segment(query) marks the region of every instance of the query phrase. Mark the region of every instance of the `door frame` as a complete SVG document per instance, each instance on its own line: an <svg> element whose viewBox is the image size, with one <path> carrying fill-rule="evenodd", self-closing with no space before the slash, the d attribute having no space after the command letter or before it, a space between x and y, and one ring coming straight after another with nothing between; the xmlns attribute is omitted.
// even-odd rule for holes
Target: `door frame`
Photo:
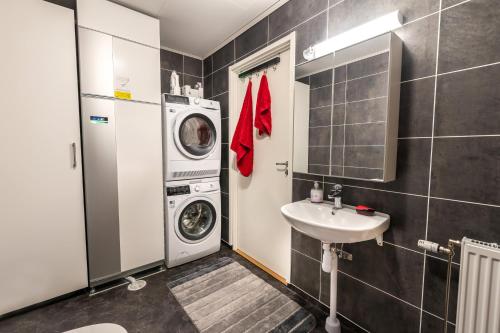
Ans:
<svg viewBox="0 0 500 333"><path fill-rule="evenodd" d="M293 127L295 68L296 33L293 32L284 37L229 67L228 71L229 79L229 131L231 140L239 118L240 106L238 100L237 87L239 78L239 74L275 57L281 53L288 50L290 51L289 66L290 77L289 82L289 130L289 148L288 157L289 167L288 186L289 199L292 200L293 157ZM229 149L228 155L229 167L229 243L233 246L233 250L238 251L238 208L238 173L235 162L234 153Z"/></svg>

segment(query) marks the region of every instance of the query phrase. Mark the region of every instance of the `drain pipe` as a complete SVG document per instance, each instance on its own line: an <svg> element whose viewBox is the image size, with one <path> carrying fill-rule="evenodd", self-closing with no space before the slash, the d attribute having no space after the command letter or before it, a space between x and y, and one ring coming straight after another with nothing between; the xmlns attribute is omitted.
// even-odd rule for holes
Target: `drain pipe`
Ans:
<svg viewBox="0 0 500 333"><path fill-rule="evenodd" d="M142 280L138 280L131 276L129 276L125 278L129 283L129 284L127 288L130 291L136 291L141 289L145 287L146 285L146 281Z"/></svg>
<svg viewBox="0 0 500 333"><path fill-rule="evenodd" d="M326 272L330 272L330 311L329 315L326 320L325 325L325 330L329 333L340 333L340 323L337 317L337 284L338 262L338 257L336 253L336 249L331 247L331 244L323 243L322 247L323 251L322 270Z"/></svg>

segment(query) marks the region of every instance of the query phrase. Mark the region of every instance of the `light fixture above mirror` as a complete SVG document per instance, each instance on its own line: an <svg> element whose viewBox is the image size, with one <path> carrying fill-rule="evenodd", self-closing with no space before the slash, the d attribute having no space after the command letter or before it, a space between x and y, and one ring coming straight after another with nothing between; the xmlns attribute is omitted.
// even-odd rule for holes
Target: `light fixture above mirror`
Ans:
<svg viewBox="0 0 500 333"><path fill-rule="evenodd" d="M304 58L309 61L326 55L364 41L389 32L402 26L403 18L398 10L382 16L346 31L308 48L303 51Z"/></svg>

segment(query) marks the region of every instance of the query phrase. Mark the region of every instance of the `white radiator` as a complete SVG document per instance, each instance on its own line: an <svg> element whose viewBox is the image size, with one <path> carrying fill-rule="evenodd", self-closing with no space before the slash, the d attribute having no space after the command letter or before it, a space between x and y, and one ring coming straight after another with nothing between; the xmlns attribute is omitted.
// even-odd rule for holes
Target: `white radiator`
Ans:
<svg viewBox="0 0 500 333"><path fill-rule="evenodd" d="M500 250L499 245L491 243L486 243L465 238L463 238L461 248L461 261L459 281L456 333L500 333Z"/></svg>

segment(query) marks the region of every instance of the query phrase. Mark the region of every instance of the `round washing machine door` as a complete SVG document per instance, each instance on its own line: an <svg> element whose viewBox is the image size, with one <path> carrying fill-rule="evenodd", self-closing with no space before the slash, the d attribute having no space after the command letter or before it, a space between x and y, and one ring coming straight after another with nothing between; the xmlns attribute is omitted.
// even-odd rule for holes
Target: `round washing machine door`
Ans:
<svg viewBox="0 0 500 333"><path fill-rule="evenodd" d="M217 221L217 214L216 209L211 201L205 198L193 198L181 206L175 217L175 229L178 237L183 241L189 243L199 243L208 237L213 231Z"/></svg>
<svg viewBox="0 0 500 333"><path fill-rule="evenodd" d="M216 147L217 137L216 127L210 118L203 114L199 113L191 113L179 117L176 121L174 133L175 142L178 149L186 156L193 159L202 159L211 154Z"/></svg>

